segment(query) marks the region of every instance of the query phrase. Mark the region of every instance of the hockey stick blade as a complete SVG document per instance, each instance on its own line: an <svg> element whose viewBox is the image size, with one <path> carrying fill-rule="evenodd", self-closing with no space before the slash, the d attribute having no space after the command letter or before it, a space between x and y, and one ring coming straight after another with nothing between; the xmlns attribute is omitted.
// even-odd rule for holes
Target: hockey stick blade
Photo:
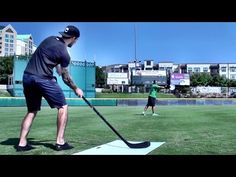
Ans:
<svg viewBox="0 0 236 177"><path fill-rule="evenodd" d="M146 148L150 146L150 142L149 141L145 141L143 142L134 144L132 143L126 142L127 146L129 146L131 148Z"/></svg>

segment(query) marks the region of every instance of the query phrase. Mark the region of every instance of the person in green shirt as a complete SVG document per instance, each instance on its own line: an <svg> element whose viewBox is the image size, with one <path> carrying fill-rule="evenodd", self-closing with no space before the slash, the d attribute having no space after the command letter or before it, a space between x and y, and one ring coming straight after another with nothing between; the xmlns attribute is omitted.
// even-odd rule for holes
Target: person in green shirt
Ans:
<svg viewBox="0 0 236 177"><path fill-rule="evenodd" d="M157 95L158 89L161 89L166 87L160 86L158 85L155 80L154 80L149 93L148 100L148 101L144 109L143 114L145 117L146 113L146 112L149 106L151 106L152 110L152 116L159 116L159 114L156 114L155 111L155 107Z"/></svg>

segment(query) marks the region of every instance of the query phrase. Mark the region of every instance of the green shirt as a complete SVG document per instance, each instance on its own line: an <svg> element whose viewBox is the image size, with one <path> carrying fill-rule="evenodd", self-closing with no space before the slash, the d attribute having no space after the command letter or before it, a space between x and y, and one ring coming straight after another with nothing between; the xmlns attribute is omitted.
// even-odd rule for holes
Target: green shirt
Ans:
<svg viewBox="0 0 236 177"><path fill-rule="evenodd" d="M161 87L156 84L152 84L151 91L150 89L149 96L152 97L157 98L157 96L158 88Z"/></svg>

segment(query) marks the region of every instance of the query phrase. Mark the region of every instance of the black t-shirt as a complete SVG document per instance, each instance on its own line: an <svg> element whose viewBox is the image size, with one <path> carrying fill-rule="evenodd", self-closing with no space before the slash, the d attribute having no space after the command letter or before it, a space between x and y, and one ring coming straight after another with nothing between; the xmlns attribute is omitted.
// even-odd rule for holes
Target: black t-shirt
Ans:
<svg viewBox="0 0 236 177"><path fill-rule="evenodd" d="M38 47L32 56L27 65L25 71L25 73L36 75L40 77L47 78L52 78L53 76L53 68L59 64L63 67L67 67L68 66L70 62L70 58L69 54L67 50L67 47L62 38L54 36L49 36L51 37L46 38Z"/></svg>

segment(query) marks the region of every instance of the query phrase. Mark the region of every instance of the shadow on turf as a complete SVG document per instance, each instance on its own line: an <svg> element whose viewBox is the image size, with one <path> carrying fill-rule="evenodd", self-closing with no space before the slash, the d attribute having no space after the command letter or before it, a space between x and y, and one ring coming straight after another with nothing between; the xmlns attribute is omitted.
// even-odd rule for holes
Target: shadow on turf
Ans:
<svg viewBox="0 0 236 177"><path fill-rule="evenodd" d="M51 149L55 150L55 146L53 144L47 143L46 142L51 140L37 141L36 142L33 138L29 138L28 141L29 144L33 146L37 146L41 145ZM19 138L8 138L7 140L0 142L1 145L5 145L14 146L15 149L15 145L17 145L19 141Z"/></svg>

